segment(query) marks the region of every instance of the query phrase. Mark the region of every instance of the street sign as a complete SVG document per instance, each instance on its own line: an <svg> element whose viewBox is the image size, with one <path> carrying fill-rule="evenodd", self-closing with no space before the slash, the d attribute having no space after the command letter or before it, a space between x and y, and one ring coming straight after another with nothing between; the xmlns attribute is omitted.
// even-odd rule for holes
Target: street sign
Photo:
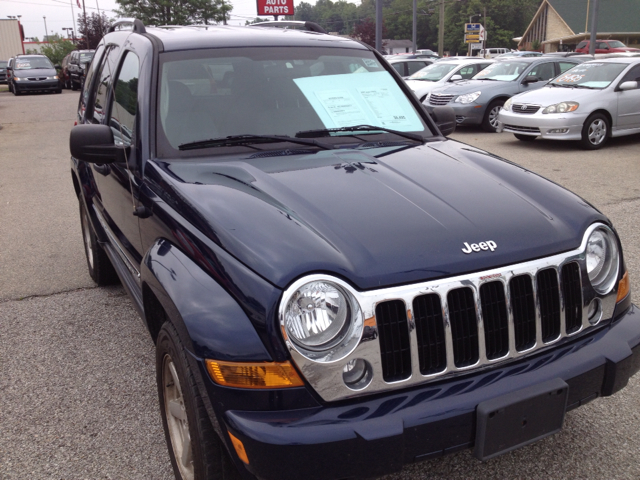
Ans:
<svg viewBox="0 0 640 480"><path fill-rule="evenodd" d="M471 33L475 32L479 33L481 31L482 27L483 26L479 23L466 23L465 26L465 32L467 33Z"/></svg>
<svg viewBox="0 0 640 480"><path fill-rule="evenodd" d="M480 50L482 47L482 43L471 43L470 46L471 46L471 50Z"/></svg>
<svg viewBox="0 0 640 480"><path fill-rule="evenodd" d="M479 34L465 34L465 43L478 43L482 40L481 39Z"/></svg>
<svg viewBox="0 0 640 480"><path fill-rule="evenodd" d="M257 9L258 15L264 16L267 15L294 15L294 4L293 0L257 0Z"/></svg>

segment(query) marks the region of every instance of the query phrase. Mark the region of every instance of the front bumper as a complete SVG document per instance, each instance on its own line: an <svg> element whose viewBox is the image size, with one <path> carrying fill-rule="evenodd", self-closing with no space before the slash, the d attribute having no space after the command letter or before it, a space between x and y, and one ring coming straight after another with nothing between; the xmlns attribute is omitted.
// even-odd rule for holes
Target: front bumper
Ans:
<svg viewBox="0 0 640 480"><path fill-rule="evenodd" d="M14 82L14 86L18 92L40 91L53 91L57 90L61 88L58 80L53 79L55 80L25 81Z"/></svg>
<svg viewBox="0 0 640 480"><path fill-rule="evenodd" d="M418 388L339 404L301 409L262 412L229 410L220 415L227 429L243 443L250 462L245 469L257 478L282 480L293 479L368 478L400 470L404 464L431 458L471 447L475 444L476 426L476 410L479 403L519 391L527 387L558 379L563 380L569 387L567 410L579 407L598 397L611 395L626 386L629 378L640 370L640 309L632 307L613 323L572 342L496 369L425 385Z"/></svg>
<svg viewBox="0 0 640 480"><path fill-rule="evenodd" d="M515 113L502 109L499 114L498 119L499 124L498 128L498 132L506 132L510 133L534 136L539 136L545 139L564 140L580 140L582 135L582 129L588 114L573 113L561 114L543 114L539 113L531 114L521 114Z"/></svg>
<svg viewBox="0 0 640 480"><path fill-rule="evenodd" d="M478 125L482 123L487 105L474 103L466 104L456 103L452 101L447 104L447 106L451 106L454 110L456 117L456 125Z"/></svg>

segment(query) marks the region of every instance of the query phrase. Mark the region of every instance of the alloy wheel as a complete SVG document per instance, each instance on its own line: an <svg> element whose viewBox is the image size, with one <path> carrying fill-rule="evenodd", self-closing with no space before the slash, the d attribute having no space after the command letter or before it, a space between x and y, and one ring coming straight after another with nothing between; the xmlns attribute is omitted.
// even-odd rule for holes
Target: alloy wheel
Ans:
<svg viewBox="0 0 640 480"><path fill-rule="evenodd" d="M607 127L606 122L602 119L598 118L593 121L589 126L587 135L590 143L595 146L599 145L605 140L607 133Z"/></svg>

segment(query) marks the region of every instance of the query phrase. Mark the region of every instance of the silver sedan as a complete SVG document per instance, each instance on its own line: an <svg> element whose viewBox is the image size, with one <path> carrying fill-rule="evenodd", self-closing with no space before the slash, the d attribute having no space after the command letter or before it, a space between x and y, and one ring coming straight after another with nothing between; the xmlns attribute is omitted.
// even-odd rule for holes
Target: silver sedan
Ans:
<svg viewBox="0 0 640 480"><path fill-rule="evenodd" d="M640 133L640 58L608 58L588 62L576 66L548 83L544 88L514 96L505 103L498 117L498 131L511 132L520 140L530 141L539 136L545 139L579 141L585 149L600 149L606 142L607 138Z"/></svg>

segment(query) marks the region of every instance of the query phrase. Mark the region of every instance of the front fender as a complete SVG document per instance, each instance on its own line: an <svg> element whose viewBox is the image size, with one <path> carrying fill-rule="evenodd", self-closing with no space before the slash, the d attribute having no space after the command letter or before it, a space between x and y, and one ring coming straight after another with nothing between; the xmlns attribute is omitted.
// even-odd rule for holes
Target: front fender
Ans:
<svg viewBox="0 0 640 480"><path fill-rule="evenodd" d="M252 323L238 304L227 292L184 253L166 239L160 239L149 249L142 262L141 273L143 284L151 289L178 331L185 345L195 357L231 361L272 361L271 357L255 330Z"/></svg>

